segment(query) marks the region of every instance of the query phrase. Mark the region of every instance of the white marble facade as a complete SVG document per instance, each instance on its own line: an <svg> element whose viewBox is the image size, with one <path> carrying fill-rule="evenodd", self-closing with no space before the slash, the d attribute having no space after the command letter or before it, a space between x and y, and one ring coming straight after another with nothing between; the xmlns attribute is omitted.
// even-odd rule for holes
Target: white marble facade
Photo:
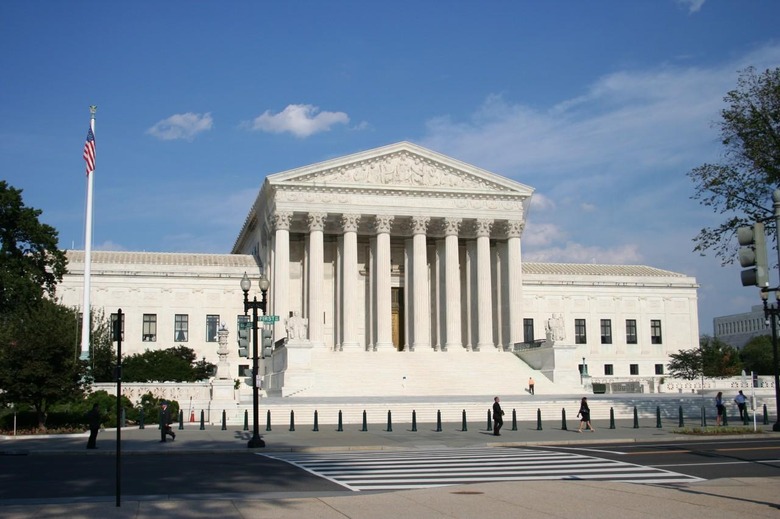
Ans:
<svg viewBox="0 0 780 519"><path fill-rule="evenodd" d="M256 256L272 282L270 291L271 311L284 317L294 310L309 318L309 340L316 346L334 350L465 351L506 348L522 340L521 299L522 295L521 238L532 188L420 147L405 142L282 173L268 176L232 251Z"/></svg>
<svg viewBox="0 0 780 519"><path fill-rule="evenodd" d="M521 241L532 188L407 142L396 144L267 176L231 252L225 255L107 252L93 253L92 304L110 314L121 306L126 316L125 351L130 353L148 348L174 346L174 316L188 315L191 328L187 345L215 363L217 343L206 339L206 315L218 315L233 334L242 309L241 277L245 270L253 281L252 295L259 294L256 281L261 272L270 278L269 311L281 317L274 327L275 340L285 337L284 319L294 313L305 319L313 363L341 357L354 364L363 355L381 356L387 364L398 355L431 354L451 356L466 355L476 363L485 358L523 379L530 368L507 351L519 343L545 339L545 322L555 314L562 318L564 343L575 348L575 359L585 358L593 376L653 376L672 352L698 345L697 284L691 277L650 267L522 263ZM77 307L81 300L83 253L70 250L71 271L58 291L64 302ZM142 314L155 314L160 329L158 343L142 342ZM231 348L231 368L238 378L238 367L249 363ZM316 381L316 364L311 378Z"/></svg>

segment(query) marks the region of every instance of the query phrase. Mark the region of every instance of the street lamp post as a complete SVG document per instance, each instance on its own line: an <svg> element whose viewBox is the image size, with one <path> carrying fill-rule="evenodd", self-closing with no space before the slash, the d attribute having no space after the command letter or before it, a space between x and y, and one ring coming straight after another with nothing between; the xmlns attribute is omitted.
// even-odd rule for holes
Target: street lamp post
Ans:
<svg viewBox="0 0 780 519"><path fill-rule="evenodd" d="M763 303L765 318L770 319L772 331L773 357L773 364L776 406L776 420L773 426L773 431L777 432L780 431L780 376L778 362L778 346L777 319L780 314L780 291L774 290L776 298L776 302L772 305L768 304L768 290L761 290L761 296Z"/></svg>
<svg viewBox="0 0 780 519"><path fill-rule="evenodd" d="M261 301L258 302L255 295L250 303L248 293L251 287L251 283L245 271L240 284L244 297L244 315L247 315L249 309L252 309L253 353L252 383L253 391L253 435L248 444L248 448L256 448L265 447L265 443L259 435L259 390L258 386L259 364L258 327L258 309L261 310L263 315L266 315L267 303L266 298L270 283L263 273L259 280L259 286L261 293Z"/></svg>

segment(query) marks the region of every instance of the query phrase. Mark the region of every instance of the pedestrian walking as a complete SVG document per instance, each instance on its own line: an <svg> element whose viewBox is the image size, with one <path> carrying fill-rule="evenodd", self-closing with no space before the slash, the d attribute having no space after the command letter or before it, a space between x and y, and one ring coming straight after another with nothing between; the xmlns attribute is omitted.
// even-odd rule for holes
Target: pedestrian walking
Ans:
<svg viewBox="0 0 780 519"><path fill-rule="evenodd" d="M744 422L747 418L746 404L747 400L742 390L740 390L734 400L738 407L740 418L740 420Z"/></svg>
<svg viewBox="0 0 780 519"><path fill-rule="evenodd" d="M534 377L529 377L528 386L528 390L531 395L534 395L535 393L534 386L535 388L535 382L533 378Z"/></svg>
<svg viewBox="0 0 780 519"><path fill-rule="evenodd" d="M723 403L722 392L718 392L715 399L716 411L717 409L716 424L717 426L723 425L723 416L725 411L725 407Z"/></svg>
<svg viewBox="0 0 780 519"><path fill-rule="evenodd" d="M101 418L99 404L95 403L90 411L86 415L90 433L86 449L97 449L96 440L101 424Z"/></svg>
<svg viewBox="0 0 780 519"><path fill-rule="evenodd" d="M503 425L503 418L504 412L501 407L499 402L500 400L497 395L494 399L493 409L494 433L495 436L500 436L500 430Z"/></svg>
<svg viewBox="0 0 780 519"><path fill-rule="evenodd" d="M167 435L170 435L174 441L176 436L171 427L172 420L171 415L167 402L163 401L161 405L160 422L161 439L160 442L166 442Z"/></svg>
<svg viewBox="0 0 780 519"><path fill-rule="evenodd" d="M577 416L581 418L580 424L577 432L581 433L584 427L591 430L592 432L596 432L595 431L591 423L589 407L586 396L581 399L580 407Z"/></svg>

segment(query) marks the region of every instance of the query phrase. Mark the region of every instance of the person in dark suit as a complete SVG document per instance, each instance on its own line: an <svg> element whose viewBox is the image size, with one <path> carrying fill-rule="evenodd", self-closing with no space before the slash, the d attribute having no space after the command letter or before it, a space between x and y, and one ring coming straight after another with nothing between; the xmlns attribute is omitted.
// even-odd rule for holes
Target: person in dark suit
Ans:
<svg viewBox="0 0 780 519"><path fill-rule="evenodd" d="M170 435L174 441L176 436L171 427L172 420L171 415L167 402L163 401L161 405L160 422L161 439L160 442L166 442L167 435Z"/></svg>
<svg viewBox="0 0 780 519"><path fill-rule="evenodd" d="M504 412L501 408L500 404L500 400L498 396L494 397L493 412L494 430L493 434L496 436L500 436L500 430L503 425L503 418Z"/></svg>
<svg viewBox="0 0 780 519"><path fill-rule="evenodd" d="M95 403L90 411L86 415L90 431L90 433L87 445L87 449L97 449L96 440L101 424L101 417L98 403Z"/></svg>

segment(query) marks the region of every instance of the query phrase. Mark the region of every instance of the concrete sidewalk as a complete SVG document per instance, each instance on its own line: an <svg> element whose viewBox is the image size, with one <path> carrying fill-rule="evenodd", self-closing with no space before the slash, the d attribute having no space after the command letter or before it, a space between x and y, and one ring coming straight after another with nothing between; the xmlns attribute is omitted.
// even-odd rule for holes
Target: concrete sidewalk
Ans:
<svg viewBox="0 0 780 519"><path fill-rule="evenodd" d="M737 514L753 517L778 517L780 513L779 477L706 481L670 487L594 481L544 481L492 483L383 493L340 493L336 495L286 494L169 496L126 496L118 509L113 499L75 500L66 503L43 500L22 505L0 505L0 518L16 519L46 517L89 518L106 517L139 518L163 516L169 518L218 517L222 519L245 518L469 518L482 517L569 518L584 514L602 519L623 518L651 518L733 517ZM392 424L392 431L387 431L387 424L368 424L368 431L362 431L362 425L346 424L341 432L333 425L323 425L315 432L312 425L298 426L295 430L274 426L272 431L259 430L267 446L261 452L390 449L456 448L482 446L562 445L608 442L664 441L689 441L701 438L674 433L677 423L662 422L662 429L646 420L634 429L632 420L618 420L611 430L608 421L594 422L595 432L576 433L577 421L570 420L565 431L561 423L545 422L541 431L535 423L521 422L513 432L511 421L506 422L501 437L488 433L486 423L470 423L464 432L461 423L443 423L441 432L431 423L417 424L417 431L412 431L411 424ZM126 428L121 431L121 453L128 455L197 452L248 452L246 443L253 433L240 427L207 426L201 431L198 423L186 423L182 431L174 427L177 440L161 444L156 426ZM85 450L87 435L1 438L0 452L6 455L30 455L65 454L84 456L116 456L116 430L104 430L98 435L98 450ZM774 436L770 426L758 425L765 434Z"/></svg>

